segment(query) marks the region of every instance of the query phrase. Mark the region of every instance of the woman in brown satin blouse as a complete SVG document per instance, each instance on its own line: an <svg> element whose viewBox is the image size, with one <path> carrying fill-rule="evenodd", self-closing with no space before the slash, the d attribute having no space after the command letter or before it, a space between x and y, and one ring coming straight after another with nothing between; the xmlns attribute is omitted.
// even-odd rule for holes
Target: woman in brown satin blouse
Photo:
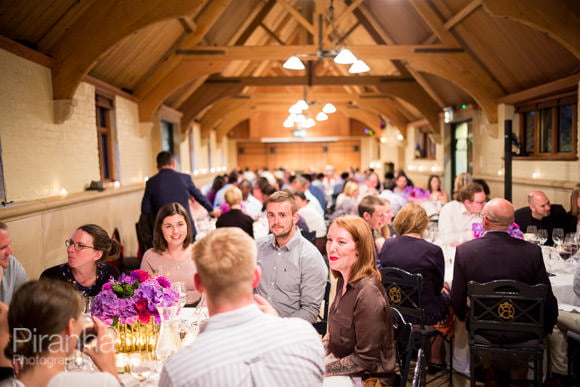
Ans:
<svg viewBox="0 0 580 387"><path fill-rule="evenodd" d="M327 354L326 377L340 376L349 377L354 385L362 385L366 379L376 378L385 386L393 385L395 377L396 357L393 335L391 312L384 288L380 279L380 274L375 266L376 256L371 230L362 218L346 214L334 220L329 228L326 248L332 273L338 279L336 295L330 310L328 322L328 332L323 340ZM335 378L327 378L325 385L334 385L330 381Z"/></svg>

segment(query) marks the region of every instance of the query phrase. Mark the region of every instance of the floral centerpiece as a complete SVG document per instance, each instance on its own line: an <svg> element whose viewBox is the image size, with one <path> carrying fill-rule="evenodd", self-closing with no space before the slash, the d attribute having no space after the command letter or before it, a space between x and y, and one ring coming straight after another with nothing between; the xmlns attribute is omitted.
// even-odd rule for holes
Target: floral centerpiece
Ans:
<svg viewBox="0 0 580 387"><path fill-rule="evenodd" d="M153 316L156 324L160 324L160 317L156 306L174 306L178 304L179 298L179 293L171 287L170 281L162 276L152 278L146 271L136 270L127 275L123 274L116 280L112 278L104 284L101 291L95 298L91 307L91 313L107 324L115 326L119 323L124 324L132 324L138 321L144 324L148 324Z"/></svg>
<svg viewBox="0 0 580 387"><path fill-rule="evenodd" d="M520 239L524 239L524 235L517 224L517 223L513 222L508 228L507 231L510 236L514 238ZM484 228L482 223L473 223L472 226L473 235L475 239L477 239L483 236L485 232Z"/></svg>
<svg viewBox="0 0 580 387"><path fill-rule="evenodd" d="M406 186L402 194L402 196L405 200L406 201L412 200L416 202L421 202L429 198L430 196L430 192L420 187L416 187Z"/></svg>

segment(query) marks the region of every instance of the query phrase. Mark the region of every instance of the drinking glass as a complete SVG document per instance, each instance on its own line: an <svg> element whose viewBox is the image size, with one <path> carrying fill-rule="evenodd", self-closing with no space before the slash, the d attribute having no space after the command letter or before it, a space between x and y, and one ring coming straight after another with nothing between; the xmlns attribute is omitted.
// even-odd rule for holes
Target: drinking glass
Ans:
<svg viewBox="0 0 580 387"><path fill-rule="evenodd" d="M546 242L548 238L548 233L546 229L539 229L538 231L537 229L536 238L537 240L540 245L544 245Z"/></svg>
<svg viewBox="0 0 580 387"><path fill-rule="evenodd" d="M564 239L564 230L561 228L554 228L552 232L552 238L554 242L555 245L559 245L563 243Z"/></svg>
<svg viewBox="0 0 580 387"><path fill-rule="evenodd" d="M535 226L528 226L524 235L524 240L525 240L532 243L536 243L538 242L537 237L537 227Z"/></svg>
<svg viewBox="0 0 580 387"><path fill-rule="evenodd" d="M137 352L129 354L128 364L129 366L129 371L132 376L136 378L140 385L150 377L154 370L154 366L150 362L144 361L141 353Z"/></svg>
<svg viewBox="0 0 580 387"><path fill-rule="evenodd" d="M179 293L179 303L181 308L182 308L186 305L187 301L187 295L186 291L185 282L178 281L171 283L171 288L175 290Z"/></svg>
<svg viewBox="0 0 580 387"><path fill-rule="evenodd" d="M164 265L160 265L155 268L154 267L154 272L155 276L162 276L167 277L167 267Z"/></svg>

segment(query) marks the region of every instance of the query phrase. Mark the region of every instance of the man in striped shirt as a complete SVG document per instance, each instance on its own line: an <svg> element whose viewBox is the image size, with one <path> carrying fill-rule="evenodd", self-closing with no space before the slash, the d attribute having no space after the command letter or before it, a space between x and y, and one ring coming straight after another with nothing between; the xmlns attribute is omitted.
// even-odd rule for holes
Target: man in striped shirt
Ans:
<svg viewBox="0 0 580 387"><path fill-rule="evenodd" d="M198 271L194 277L196 289L205 294L210 318L195 342L179 351L166 362L160 378L159 386L268 386L272 385L305 386L321 386L324 372L324 352L321 341L313 327L303 319L277 317L274 309L261 297L253 294L253 289L260 283L261 271L256 262L256 244L241 228L218 228L195 244L193 253Z"/></svg>

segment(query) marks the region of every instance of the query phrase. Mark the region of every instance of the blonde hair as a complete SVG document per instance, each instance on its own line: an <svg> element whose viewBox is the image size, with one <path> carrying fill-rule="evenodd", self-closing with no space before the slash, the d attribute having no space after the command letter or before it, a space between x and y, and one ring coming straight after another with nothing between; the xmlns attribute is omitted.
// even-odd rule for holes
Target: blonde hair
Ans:
<svg viewBox="0 0 580 387"><path fill-rule="evenodd" d="M399 211L395 219L393 226L396 232L401 235L412 233L422 234L425 229L427 228L429 220L426 211L419 205L413 202L409 203Z"/></svg>
<svg viewBox="0 0 580 387"><path fill-rule="evenodd" d="M359 185L360 184L355 181L349 180L351 181L347 181L344 187L343 192L345 196L350 197L354 197L357 190L359 190Z"/></svg>
<svg viewBox="0 0 580 387"><path fill-rule="evenodd" d="M453 191L453 198L458 201L459 191L465 186L473 182L473 179L470 173L463 173L455 177Z"/></svg>
<svg viewBox="0 0 580 387"><path fill-rule="evenodd" d="M235 300L252 292L251 284L256 263L257 251L255 241L247 233L236 227L223 227L213 231L197 242L193 248L193 255L197 268L197 272L205 290L210 298L214 300Z"/></svg>
<svg viewBox="0 0 580 387"><path fill-rule="evenodd" d="M365 277L374 276L380 280L381 278L380 273L376 267L376 251L370 227L365 220L358 216L352 215L344 215L335 219L331 224L331 226L334 224L346 230L352 237L355 243L358 254L358 258L353 264L351 269L349 282L353 283ZM332 270L333 276L338 279L341 276L340 272Z"/></svg>
<svg viewBox="0 0 580 387"><path fill-rule="evenodd" d="M242 202L243 196L241 191L238 187L232 186L225 191L224 195L224 199L227 204L231 207L231 206L239 204Z"/></svg>

